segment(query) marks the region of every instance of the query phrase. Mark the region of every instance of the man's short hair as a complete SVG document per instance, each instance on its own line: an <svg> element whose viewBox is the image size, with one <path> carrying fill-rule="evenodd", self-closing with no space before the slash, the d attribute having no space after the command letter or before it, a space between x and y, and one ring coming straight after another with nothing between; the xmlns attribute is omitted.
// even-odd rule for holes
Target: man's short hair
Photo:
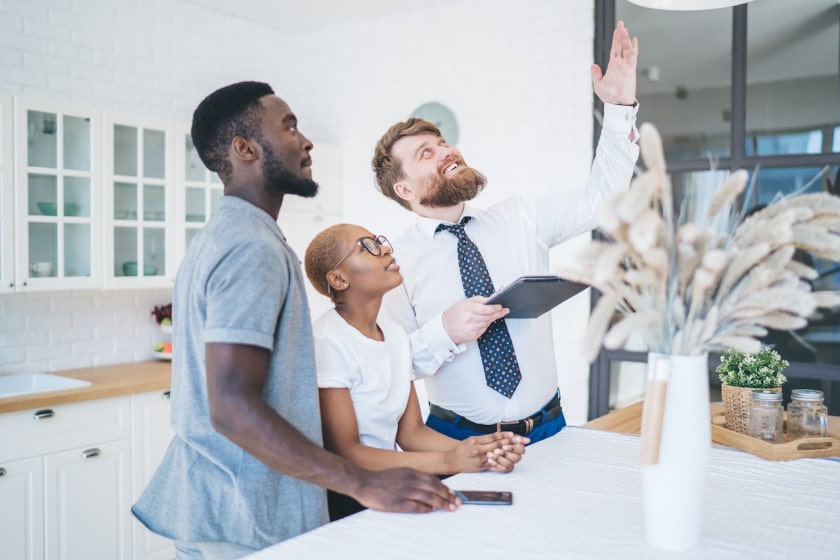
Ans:
<svg viewBox="0 0 840 560"><path fill-rule="evenodd" d="M191 130L192 141L202 161L207 168L219 174L223 182L227 182L232 172L232 168L228 155L228 149L234 137L253 138L258 137L262 110L259 100L264 96L274 94L273 89L266 83L250 81L232 84L218 89L205 98L194 111Z"/></svg>
<svg viewBox="0 0 840 560"><path fill-rule="evenodd" d="M387 197L393 199L406 209L410 209L409 203L394 192L394 185L404 177L402 162L398 161L391 153L393 145L400 139L404 137L427 133L433 134L439 137L442 136L439 128L432 123L418 118L410 118L406 121L396 123L390 127L377 143L372 161L372 165L378 190Z"/></svg>

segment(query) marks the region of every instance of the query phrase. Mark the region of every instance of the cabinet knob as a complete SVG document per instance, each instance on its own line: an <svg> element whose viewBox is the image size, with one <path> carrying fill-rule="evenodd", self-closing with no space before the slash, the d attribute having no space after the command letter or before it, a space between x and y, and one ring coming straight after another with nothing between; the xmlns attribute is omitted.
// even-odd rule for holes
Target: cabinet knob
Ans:
<svg viewBox="0 0 840 560"><path fill-rule="evenodd" d="M40 420L50 418L55 416L54 410L49 409L44 409L33 412L33 419Z"/></svg>
<svg viewBox="0 0 840 560"><path fill-rule="evenodd" d="M92 449L87 449L81 452L81 459L88 459L96 457L100 455L101 453L100 449L96 448L90 448Z"/></svg>
<svg viewBox="0 0 840 560"><path fill-rule="evenodd" d="M5 468L0 467L0 477L1 477L5 476L6 472Z"/></svg>

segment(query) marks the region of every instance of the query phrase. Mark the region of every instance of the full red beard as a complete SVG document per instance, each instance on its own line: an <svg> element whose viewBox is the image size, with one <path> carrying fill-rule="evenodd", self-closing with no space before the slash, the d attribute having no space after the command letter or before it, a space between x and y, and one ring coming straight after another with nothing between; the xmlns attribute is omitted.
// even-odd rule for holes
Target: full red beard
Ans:
<svg viewBox="0 0 840 560"><path fill-rule="evenodd" d="M453 176L437 175L430 177L427 182L426 195L419 200L420 205L434 208L451 207L465 201L472 200L486 185L486 178L483 174L461 162L462 169Z"/></svg>

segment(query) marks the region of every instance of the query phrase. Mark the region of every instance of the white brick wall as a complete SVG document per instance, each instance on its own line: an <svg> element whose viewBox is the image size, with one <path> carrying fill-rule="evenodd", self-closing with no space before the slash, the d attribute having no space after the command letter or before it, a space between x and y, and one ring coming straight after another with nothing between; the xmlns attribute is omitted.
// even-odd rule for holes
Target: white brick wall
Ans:
<svg viewBox="0 0 840 560"><path fill-rule="evenodd" d="M7 0L0 4L0 92L66 100L141 115L188 120L196 103L213 88L241 79L267 80L292 105L310 139L342 146L343 185L323 185L322 196L342 187L346 219L391 236L403 229L410 215L374 191L369 165L372 149L380 134L394 121L403 119L422 102L437 100L450 106L457 114L461 130L460 146L469 162L490 177L488 188L476 203L483 206L517 192L542 192L555 188L576 188L585 182L591 158L591 90L587 71L592 58L593 2L542 0L466 0L377 19L299 35L285 34L179 0ZM0 372L52 370L149 358L148 348L159 337L149 315L152 306L170 301L166 290L52 293L0 296ZM556 334L563 365L560 380L567 415L573 424L586 420L588 366L574 346L588 314L588 299L565 304ZM556 258L568 258L568 250L559 249Z"/></svg>

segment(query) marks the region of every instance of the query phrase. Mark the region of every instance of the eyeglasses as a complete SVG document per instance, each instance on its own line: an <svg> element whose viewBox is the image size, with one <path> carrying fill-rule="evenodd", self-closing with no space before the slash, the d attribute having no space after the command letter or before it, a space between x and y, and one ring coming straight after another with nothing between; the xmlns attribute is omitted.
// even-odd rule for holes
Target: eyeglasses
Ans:
<svg viewBox="0 0 840 560"><path fill-rule="evenodd" d="M374 237L363 237L358 239L354 245L354 248L337 263L330 271L334 270L339 267L342 263L356 252L356 247L360 246L370 254L374 256L382 256L382 246L387 246L390 250L391 255L394 251L393 247L386 237L381 235L378 235Z"/></svg>

